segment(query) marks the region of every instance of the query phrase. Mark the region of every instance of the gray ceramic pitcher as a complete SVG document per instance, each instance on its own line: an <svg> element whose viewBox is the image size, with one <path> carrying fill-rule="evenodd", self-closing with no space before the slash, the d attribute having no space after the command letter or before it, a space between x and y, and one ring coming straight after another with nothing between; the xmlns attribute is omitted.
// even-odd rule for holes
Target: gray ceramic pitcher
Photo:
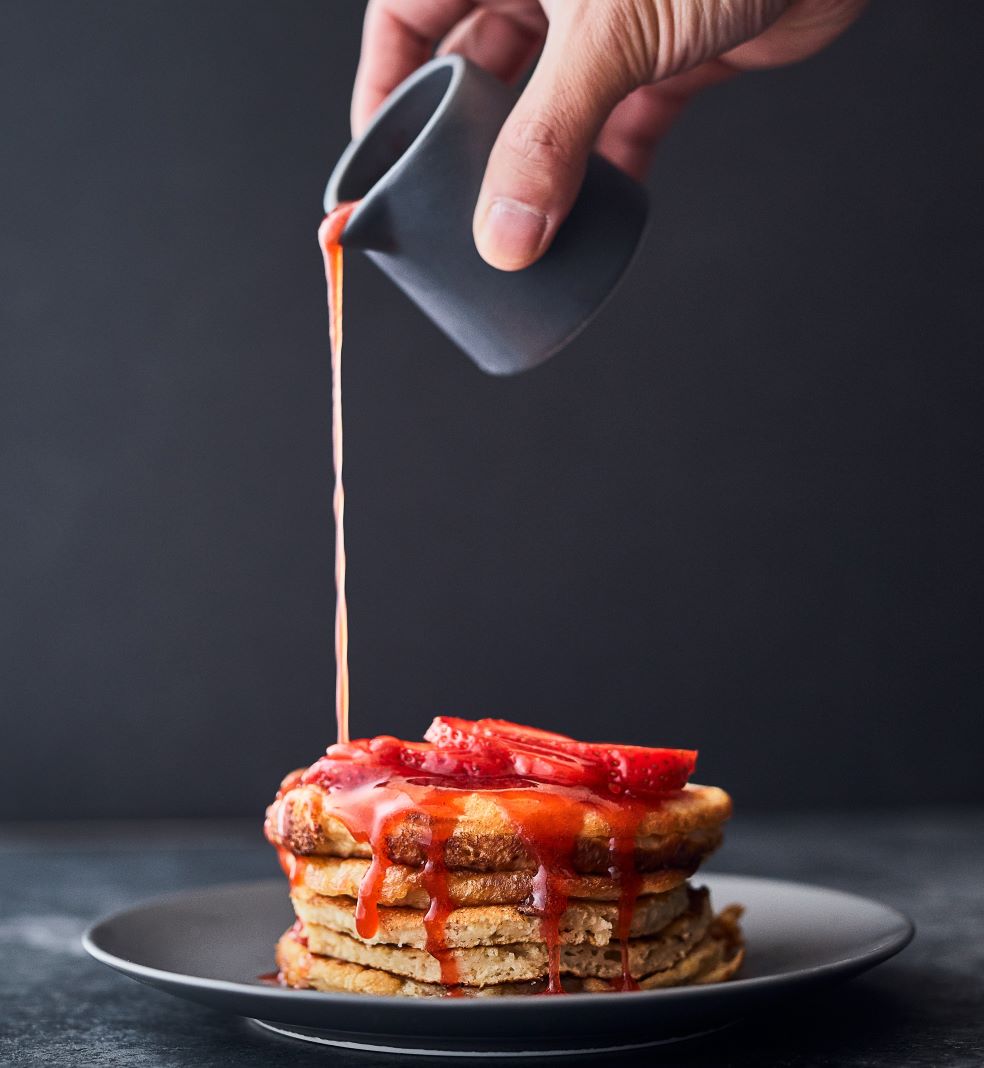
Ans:
<svg viewBox="0 0 984 1068"><path fill-rule="evenodd" d="M341 202L362 199L340 237L344 248L362 248L483 371L504 376L532 368L565 346L589 321L613 291L633 257L645 225L648 198L644 187L597 155L591 157L580 196L548 252L535 265L517 272L502 272L484 263L472 238L472 219L486 164L496 138L517 97L517 92L459 56L436 58L414 73L387 99L361 138L349 145L332 174L325 193L326 212Z"/></svg>

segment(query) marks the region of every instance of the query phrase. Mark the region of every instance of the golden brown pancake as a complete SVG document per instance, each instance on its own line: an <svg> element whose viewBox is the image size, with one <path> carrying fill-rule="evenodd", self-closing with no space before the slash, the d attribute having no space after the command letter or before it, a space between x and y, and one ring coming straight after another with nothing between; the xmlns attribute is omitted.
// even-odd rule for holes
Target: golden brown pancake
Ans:
<svg viewBox="0 0 984 1068"><path fill-rule="evenodd" d="M301 932L311 952L425 982L440 983L442 974L440 962L425 949L383 944L370 944L324 927L305 923ZM541 941L453 949L447 954L455 963L459 983L474 986L541 979L548 972L548 949ZM670 967L679 962L707 933L712 917L706 891L692 891L688 908L658 934L629 939L628 958L630 974L636 979ZM559 951L559 972L583 978L615 979L622 975L622 957L620 947L562 944Z"/></svg>
<svg viewBox="0 0 984 1068"><path fill-rule="evenodd" d="M535 873L530 871L477 872L449 871L446 880L449 901L457 907L495 904L520 905L533 894ZM296 859L294 885L324 896L356 898L370 862L364 859L311 856ZM387 867L378 898L378 905L427 909L430 903L422 868L394 864ZM608 875L577 875L564 881L568 898L616 902L620 896L619 885ZM664 893L685 882L696 866L685 869L669 869L645 873L640 876L639 894L646 895Z"/></svg>
<svg viewBox="0 0 984 1068"><path fill-rule="evenodd" d="M340 991L378 995L429 997L446 995L449 990L440 983L405 977L384 969L336 959L314 953L300 941L292 931L288 931L277 945L277 963L285 982L290 986L327 991ZM645 989L722 981L733 976L740 966L744 952L738 921L740 909L732 906L711 922L702 938L689 944L688 949L671 964L638 978L638 987ZM482 986L461 986L460 992L473 996L529 995L542 992L545 986L545 978L532 981L493 983ZM618 989L620 985L620 968L615 978L564 976L563 985L568 992L595 991L600 992Z"/></svg>
<svg viewBox="0 0 984 1068"><path fill-rule="evenodd" d="M644 814L637 833L636 867L642 872L673 868L693 870L721 841L721 826L732 813L729 795L715 787L690 785L653 803ZM449 869L500 872L537 869L537 859L530 854L508 813L498 804L494 791L476 791L466 796L462 812L444 848L444 863ZM316 785L292 786L267 809L266 832L270 841L296 855L365 858L372 856L369 844L355 840L332 808L331 795ZM580 826L572 862L577 872L606 874L610 863L609 843L612 831L600 807L572 800L572 808ZM386 854L391 861L411 868L424 865L431 831L426 816L411 810L391 828L386 837ZM296 781L296 772L285 780L285 785Z"/></svg>
<svg viewBox="0 0 984 1068"><path fill-rule="evenodd" d="M371 938L361 938L356 929L356 903L348 897L326 897L298 887L290 894L296 915L308 928L317 927L329 929L370 944L380 943L424 949L427 941L423 909L392 907L378 909L378 929ZM511 905L485 905L456 909L445 920L444 943L447 947L495 946L542 941L541 919L530 910ZM618 906L613 902L593 902L573 900L559 920L560 944L606 946L618 942ZM631 937L655 934L685 912L690 904L688 888L683 884L665 893L638 897L635 905L630 932Z"/></svg>

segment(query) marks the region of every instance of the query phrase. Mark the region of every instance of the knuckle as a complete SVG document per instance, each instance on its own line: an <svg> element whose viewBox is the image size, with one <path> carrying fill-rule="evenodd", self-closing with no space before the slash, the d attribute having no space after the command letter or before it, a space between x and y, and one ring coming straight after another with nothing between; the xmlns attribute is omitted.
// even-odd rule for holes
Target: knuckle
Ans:
<svg viewBox="0 0 984 1068"><path fill-rule="evenodd" d="M512 153L521 160L536 166L570 166L570 153L566 140L562 135L556 124L539 119L525 118L510 124L507 135L507 144Z"/></svg>

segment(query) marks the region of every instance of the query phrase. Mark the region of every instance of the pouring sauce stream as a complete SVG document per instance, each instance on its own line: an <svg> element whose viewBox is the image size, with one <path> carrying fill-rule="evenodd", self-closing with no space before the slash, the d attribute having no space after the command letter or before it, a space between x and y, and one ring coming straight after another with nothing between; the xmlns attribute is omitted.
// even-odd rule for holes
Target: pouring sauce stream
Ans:
<svg viewBox="0 0 984 1068"><path fill-rule="evenodd" d="M332 381L332 439L334 478L333 507L335 522L335 572L336 594L335 631L337 740L343 743L349 741L349 725L348 616L346 594L346 559L344 525L345 497L343 479L343 441L341 364L343 333L343 253L340 241L343 230L358 202L339 203L324 219L318 231L319 244L324 257L328 296Z"/></svg>

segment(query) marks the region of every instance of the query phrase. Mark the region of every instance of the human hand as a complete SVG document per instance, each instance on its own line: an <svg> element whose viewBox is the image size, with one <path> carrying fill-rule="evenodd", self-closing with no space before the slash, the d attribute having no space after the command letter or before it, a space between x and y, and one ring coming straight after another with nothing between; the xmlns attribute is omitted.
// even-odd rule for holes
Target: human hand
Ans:
<svg viewBox="0 0 984 1068"><path fill-rule="evenodd" d="M784 65L813 55L842 33L860 13L867 0L481 0L369 0L361 56L352 103L352 129L359 134L383 99L405 78L437 51L459 53L508 82L516 80L543 48L531 78L493 147L474 215L474 237L481 256L494 267L511 271L530 265L545 252L577 196L588 156L593 147L635 177L644 177L660 139L694 93L742 71Z"/></svg>

